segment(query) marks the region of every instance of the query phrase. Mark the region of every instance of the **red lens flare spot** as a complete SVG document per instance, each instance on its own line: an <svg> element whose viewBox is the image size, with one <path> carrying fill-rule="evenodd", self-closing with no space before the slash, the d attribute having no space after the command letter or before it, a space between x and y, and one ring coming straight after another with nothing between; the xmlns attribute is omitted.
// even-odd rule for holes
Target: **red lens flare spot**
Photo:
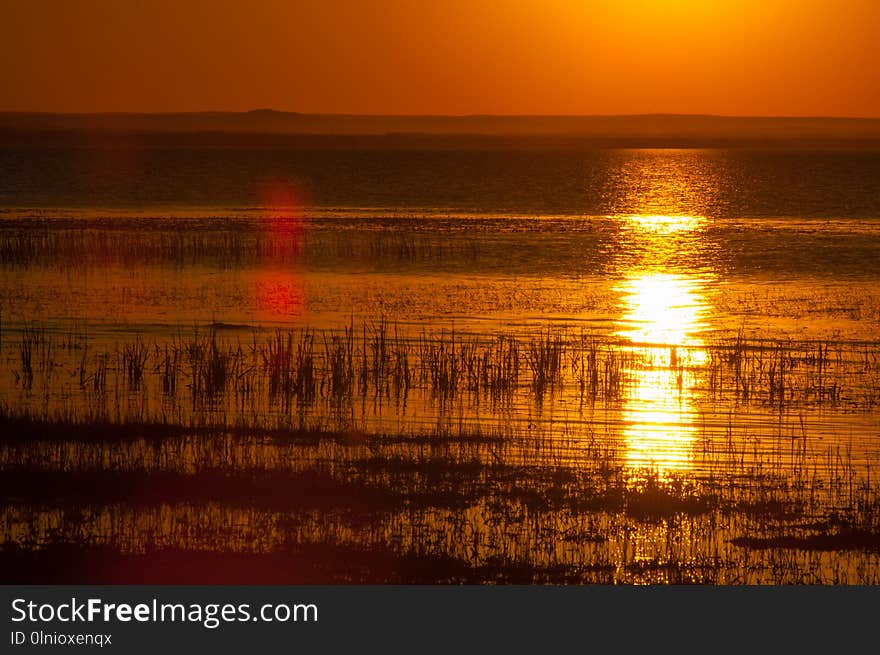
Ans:
<svg viewBox="0 0 880 655"><path fill-rule="evenodd" d="M268 180L259 185L258 191L260 208L266 212L266 225L271 235L299 235L302 226L303 200L294 183L288 181Z"/></svg>
<svg viewBox="0 0 880 655"><path fill-rule="evenodd" d="M295 274L286 274L277 272L262 274L256 284L257 303L260 311L267 316L278 319L301 317L303 309L302 294Z"/></svg>
<svg viewBox="0 0 880 655"><path fill-rule="evenodd" d="M264 214L262 225L264 232L267 260L259 271L256 283L256 303L261 313L267 317L278 320L297 318L303 314L303 295L298 273L295 269L295 257L299 250L303 232L303 206L302 197L294 183L284 180L268 180L258 186L260 207ZM294 260L288 259L290 253L294 254Z"/></svg>

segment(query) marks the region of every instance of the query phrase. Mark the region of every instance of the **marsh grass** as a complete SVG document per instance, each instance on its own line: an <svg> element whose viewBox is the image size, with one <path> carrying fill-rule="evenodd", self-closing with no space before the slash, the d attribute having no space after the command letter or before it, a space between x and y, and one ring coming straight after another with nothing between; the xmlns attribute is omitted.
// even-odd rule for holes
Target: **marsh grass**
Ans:
<svg viewBox="0 0 880 655"><path fill-rule="evenodd" d="M126 379L129 389L133 391L138 391L141 387L143 383L146 365L149 354L149 349L138 334L133 342L124 343L120 352L122 372Z"/></svg>
<svg viewBox="0 0 880 655"><path fill-rule="evenodd" d="M35 579L66 580L52 558L59 552L85 563L98 554L151 568L170 557L178 563L216 556L220 562L244 561L254 577L272 561L292 580L534 582L878 583L880 503L871 463L850 447L813 438L803 416L814 409L870 413L879 401L877 344L748 341L742 335L704 345L704 364L695 365L686 348L639 344L553 326L533 333L472 334L451 330L413 334L385 320L338 328L225 334L220 329L198 329L163 340L140 335L113 346L85 337L71 340L36 325L5 333L6 363L22 395L0 407L0 456L3 526L0 566L7 572L26 566ZM627 464L625 443L587 413L554 419L545 406L557 397L594 411L624 401L641 371L648 369L672 378L695 374L699 398L756 407L779 418L774 436L757 436L735 421L701 428L685 472ZM432 404L447 419L428 430L424 424L400 422L394 431L349 418L359 405L403 414L405 400ZM346 552L367 567L354 572L323 553ZM417 575L405 566L412 561L435 563ZM295 572L305 550L310 573ZM516 420L523 403L530 408L527 421ZM122 568L115 581L131 580L131 569ZM31 387L44 389L31 404Z"/></svg>
<svg viewBox="0 0 880 655"><path fill-rule="evenodd" d="M563 355L564 347L562 334L548 329L546 333L542 333L528 341L525 358L532 375L532 386L537 397L542 398L547 391L553 389L561 382L563 369Z"/></svg>
<svg viewBox="0 0 880 655"><path fill-rule="evenodd" d="M418 233L380 233L365 235L335 231L299 229L302 219L290 218L288 222L264 218L236 220L197 219L184 230L169 230L162 220L131 220L115 217L110 221L94 218L89 221L89 227L73 226L63 219L45 220L38 226L31 220L7 220L0 228L0 261L9 269L42 268L64 270L71 269L86 270L95 267L145 265L150 266L160 265L178 268L206 265L223 271L257 265L280 265L305 262L321 265L329 260L336 262L356 260L385 265L428 265L442 263L453 251L456 260L472 260L479 255L474 243L464 240L453 247L438 238Z"/></svg>
<svg viewBox="0 0 880 655"><path fill-rule="evenodd" d="M6 358L14 385L24 392L21 403L36 386L45 405L98 402L119 403L142 397L146 414L137 419L150 420L160 408L224 414L233 422L248 421L248 415L319 415L330 402L340 415L349 415L358 404L391 401L400 409L411 403L432 405L446 413L456 408L469 413L485 402L491 412L540 410L547 398L572 403L579 407L613 406L629 396L645 370L659 372L681 396L718 404L750 405L787 416L822 407L837 411L873 411L880 403L880 362L877 344L861 343L747 341L741 334L700 346L700 364L694 364L692 349L649 344L632 345L618 339L552 327L532 333L471 334L443 329L411 335L384 319L339 328L283 330L226 338L217 327L182 332L166 340L135 334L125 341L100 348L85 336L72 339L33 325L23 327L16 342L7 337L7 345L16 344L14 357ZM78 381L73 389L65 382L71 376ZM110 413L121 414L120 406L107 407ZM106 394L108 387L125 393Z"/></svg>
<svg viewBox="0 0 880 655"><path fill-rule="evenodd" d="M297 333L277 331L267 342L255 348L259 355L263 370L268 378L269 393L270 399L278 399L288 408L294 399L301 403L308 403L315 397L316 389L314 350L314 331L303 330Z"/></svg>
<svg viewBox="0 0 880 655"><path fill-rule="evenodd" d="M148 222L140 221L121 229L117 226L110 229L90 228L60 228L47 225L37 228L30 224L19 230L13 221L0 230L0 256L5 266L23 268L37 266L49 268L88 268L94 266L146 264L163 264L181 267L199 264L206 264L225 269L267 260L286 261L296 259L301 245L295 233L277 234L265 229L245 230L219 226L202 230L164 231L153 229ZM137 238L132 238L132 230L138 230Z"/></svg>

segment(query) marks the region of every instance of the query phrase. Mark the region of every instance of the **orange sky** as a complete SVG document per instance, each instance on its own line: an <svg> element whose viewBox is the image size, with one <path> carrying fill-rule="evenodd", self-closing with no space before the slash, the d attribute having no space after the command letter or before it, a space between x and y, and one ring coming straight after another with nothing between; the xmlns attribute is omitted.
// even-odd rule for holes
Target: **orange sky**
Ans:
<svg viewBox="0 0 880 655"><path fill-rule="evenodd" d="M250 0L0 0L0 110L75 111L150 111L245 110L262 107L305 112L402 114L574 114L707 113L734 115L880 116L880 0L628 0L591 2L587 0Z"/></svg>

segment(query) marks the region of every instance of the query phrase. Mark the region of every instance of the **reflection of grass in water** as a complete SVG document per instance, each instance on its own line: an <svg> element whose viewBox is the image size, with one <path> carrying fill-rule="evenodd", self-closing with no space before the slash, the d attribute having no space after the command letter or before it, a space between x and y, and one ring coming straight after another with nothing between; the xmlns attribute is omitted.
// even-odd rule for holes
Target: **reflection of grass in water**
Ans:
<svg viewBox="0 0 880 655"><path fill-rule="evenodd" d="M779 442L758 461L749 459L748 444L731 439L725 447L698 450L699 475L665 476L624 468L619 452L594 439L507 429L491 434L368 435L341 432L186 429L154 424L125 426L51 422L6 412L0 419L5 437L1 452L4 528L0 567L26 566L32 580L85 578L98 553L121 566L109 579L133 580L138 566L154 571L159 562L192 562L202 580L224 580L201 567L205 561L238 562L259 582L268 561L279 566L276 581L352 581L687 582L877 582L880 497L848 451L810 451L806 438L796 444ZM355 573L335 557L342 552L365 564ZM85 568L59 570L60 553ZM177 580L191 579L179 570Z"/></svg>

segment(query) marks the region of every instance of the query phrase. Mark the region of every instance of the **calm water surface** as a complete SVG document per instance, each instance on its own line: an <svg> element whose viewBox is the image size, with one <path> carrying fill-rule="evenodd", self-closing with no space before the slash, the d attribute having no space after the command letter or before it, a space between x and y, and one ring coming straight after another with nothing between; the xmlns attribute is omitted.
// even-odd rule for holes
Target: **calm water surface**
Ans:
<svg viewBox="0 0 880 655"><path fill-rule="evenodd" d="M404 405L363 407L349 418L369 430L410 430L433 424L452 412L475 421L562 421L623 445L631 464L686 469L698 442L734 431L738 439L767 438L805 429L818 439L850 442L866 458L880 447L876 370L871 368L880 318L880 154L873 152L742 151L448 152L65 151L25 150L0 155L0 202L6 204L0 228L4 257L0 280L5 356L2 391L6 403L37 403L40 395L17 385L15 332L38 324L57 336L75 331L108 352L138 335L155 342L213 324L226 339L252 341L280 329L308 327L330 332L388 322L409 344L443 335L488 342L504 334L527 341L549 330L561 335L572 358L588 339L626 358L624 390L613 397L584 400L571 360L558 388L537 403L526 379L505 408L487 407L476 398L456 398L453 409L426 390L413 389ZM738 339L763 352L784 344L800 359L821 346L835 348L837 401L821 403L824 391L793 388L781 413L766 393L712 387L713 348L727 348ZM66 407L81 401L59 373L47 401ZM76 352L65 365L72 377Z"/></svg>
<svg viewBox="0 0 880 655"><path fill-rule="evenodd" d="M880 457L880 153L871 151L631 150L547 152L520 151L285 151L266 149L40 149L0 150L0 404L37 415L197 425L288 426L327 429L349 435L349 445L304 448L286 460L277 450L224 445L221 465L338 467L343 479L377 454L358 441L375 432L389 437L387 461L426 456L419 446L395 448L397 435L512 434L526 446L478 454L490 463L531 467L523 484L537 488L544 465L586 466L599 453L634 474L715 484L726 475L741 508L771 478L790 491L808 479L831 498L809 520L835 515L843 478L870 492L871 465ZM423 548L429 536L442 552L480 564L497 560L596 566L623 581L643 580L639 562L686 562L690 568L737 562L719 581L778 581L772 560L748 573L729 539L771 528L723 513L672 526L606 513L573 516L554 509L546 543L525 522L485 498L461 510L442 505L402 516L390 512L368 529L331 513L290 519L258 511L167 506L154 510L104 508L90 516L90 535L161 534L191 548L192 535L174 532L189 521L204 521L231 549L250 548L264 537ZM114 466L146 466L159 447L135 442L118 451L79 445L0 450L5 462L101 470ZM81 519L48 509L37 518L8 509L9 539L71 531ZM808 553L804 559L827 579L871 580L876 555L846 560ZM197 473L214 454L187 439L157 467ZM225 377L221 386L195 369L196 353L214 352ZM297 361L294 378L273 378L272 366L286 352ZM543 439L538 462L527 455Z"/></svg>

